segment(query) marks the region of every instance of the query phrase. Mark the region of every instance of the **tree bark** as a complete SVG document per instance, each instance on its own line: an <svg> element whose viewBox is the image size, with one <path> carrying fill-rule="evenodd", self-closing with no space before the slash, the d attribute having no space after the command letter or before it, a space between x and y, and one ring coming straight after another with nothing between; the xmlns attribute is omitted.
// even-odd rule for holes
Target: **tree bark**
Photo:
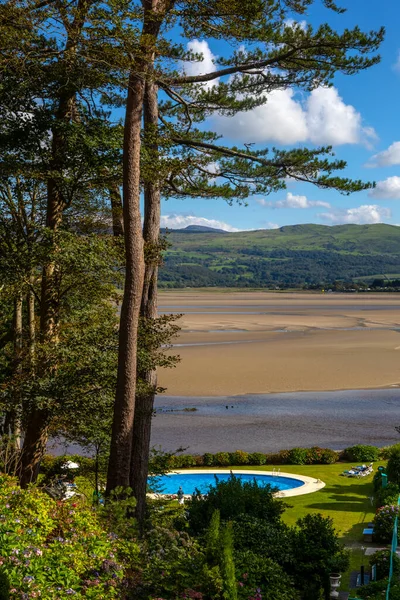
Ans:
<svg viewBox="0 0 400 600"><path fill-rule="evenodd" d="M113 233L114 237L124 236L123 210L121 195L119 186L116 182L109 187L109 191L111 204Z"/></svg>
<svg viewBox="0 0 400 600"><path fill-rule="evenodd" d="M117 385L107 481L107 494L120 485L124 487L129 485L136 389L137 347L138 327L144 279L144 249L140 210L140 152L143 109L146 81L154 61L155 45L167 5L166 0L143 0L144 14L143 26L138 53L130 74L125 121L124 137L123 180L123 200L124 232L126 257L126 272L124 294L121 310ZM167 4L172 7L172 1Z"/></svg>
<svg viewBox="0 0 400 600"><path fill-rule="evenodd" d="M136 401L133 432L132 454L130 480L130 486L136 499L136 517L139 523L143 524L145 516L148 468L150 449L151 428L155 394L157 383L157 370L150 370L141 374L147 389L146 393L136 395ZM160 228L160 183L155 176L153 181L146 181L144 187L144 217L143 232L144 242L148 249L146 260L143 290L141 304L141 318L146 319L156 319L158 315L157 306L157 285L159 260L157 247L159 242ZM153 140L150 145L151 155L157 172L158 149L157 138L158 114L158 87L154 82L149 80L146 85L144 108L144 121L145 135Z"/></svg>

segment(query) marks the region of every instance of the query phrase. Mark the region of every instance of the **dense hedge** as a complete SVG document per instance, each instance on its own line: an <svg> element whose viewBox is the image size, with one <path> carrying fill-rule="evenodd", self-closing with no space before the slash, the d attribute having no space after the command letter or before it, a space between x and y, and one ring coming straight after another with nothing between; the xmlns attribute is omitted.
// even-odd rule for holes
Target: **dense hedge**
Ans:
<svg viewBox="0 0 400 600"><path fill-rule="evenodd" d="M172 469L206 467L248 466L273 465L298 465L331 464L341 461L359 463L372 462L377 460L390 458L392 451L395 455L400 448L400 444L390 447L380 448L373 446L359 444L348 448L340 452L327 448L314 447L310 448L293 448L289 450L282 450L277 453L266 453L256 452L250 453L240 450L229 452L206 453L202 455L181 454L165 456L164 465L166 469ZM94 459L77 455L55 457L46 455L41 464L41 472L48 477L60 471L61 465L68 460L80 463L79 475L85 475L94 470ZM100 465L101 471L105 471L104 465Z"/></svg>

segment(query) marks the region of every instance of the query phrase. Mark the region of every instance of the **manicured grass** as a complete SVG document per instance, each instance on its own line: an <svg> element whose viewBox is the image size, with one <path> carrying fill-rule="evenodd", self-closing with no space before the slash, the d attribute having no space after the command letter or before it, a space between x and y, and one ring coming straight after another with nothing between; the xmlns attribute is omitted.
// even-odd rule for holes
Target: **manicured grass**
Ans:
<svg viewBox="0 0 400 600"><path fill-rule="evenodd" d="M348 591L351 571L359 570L361 564L368 565L368 558L363 556L361 546L363 541L362 532L368 522L373 520L375 512L373 500L373 474L360 478L348 478L340 475L345 470L349 470L355 463L337 463L332 465L269 465L247 468L257 470L270 471L275 468L282 472L303 475L320 479L327 485L319 491L309 494L286 498L285 502L290 506L283 515L283 520L289 525L294 525L297 520L312 512L319 513L326 517L332 517L335 528L345 545L351 548L349 572L342 574L341 589ZM374 471L385 462L377 462L374 465ZM242 467L231 467L233 469L243 469L248 467Z"/></svg>

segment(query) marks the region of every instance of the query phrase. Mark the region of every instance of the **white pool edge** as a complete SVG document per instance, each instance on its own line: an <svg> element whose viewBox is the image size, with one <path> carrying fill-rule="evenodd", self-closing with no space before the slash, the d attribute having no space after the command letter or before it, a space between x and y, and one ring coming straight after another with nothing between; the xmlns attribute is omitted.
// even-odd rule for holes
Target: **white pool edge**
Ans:
<svg viewBox="0 0 400 600"><path fill-rule="evenodd" d="M259 475L270 475L279 480L279 477L286 477L302 481L304 485L287 490L281 490L275 493L275 496L280 498L287 497L291 497L313 493L325 487L326 484L321 480L307 476L292 473L280 472L277 475L276 471L253 470L241 469L221 469L217 470L213 469L186 469L182 470L177 470L166 473L166 475L193 474L205 473L208 474L227 474L231 473L236 474ZM170 494L147 494L152 498L160 498L172 495ZM191 498L191 494L185 494L184 498Z"/></svg>

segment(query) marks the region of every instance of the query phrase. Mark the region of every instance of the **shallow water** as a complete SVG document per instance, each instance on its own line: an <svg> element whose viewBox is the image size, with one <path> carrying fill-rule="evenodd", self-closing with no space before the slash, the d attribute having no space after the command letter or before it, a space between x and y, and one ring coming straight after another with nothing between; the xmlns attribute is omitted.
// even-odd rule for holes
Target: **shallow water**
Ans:
<svg viewBox="0 0 400 600"><path fill-rule="evenodd" d="M158 396L156 403L156 416L153 421L152 444L161 446L164 450L173 451L181 446L191 453L243 450L273 452L285 448L315 445L337 449L360 443L382 446L400 442L400 437L393 428L400 423L400 388L371 390L350 390L330 392L308 392L212 397L174 397ZM196 409L185 412L185 408Z"/></svg>

